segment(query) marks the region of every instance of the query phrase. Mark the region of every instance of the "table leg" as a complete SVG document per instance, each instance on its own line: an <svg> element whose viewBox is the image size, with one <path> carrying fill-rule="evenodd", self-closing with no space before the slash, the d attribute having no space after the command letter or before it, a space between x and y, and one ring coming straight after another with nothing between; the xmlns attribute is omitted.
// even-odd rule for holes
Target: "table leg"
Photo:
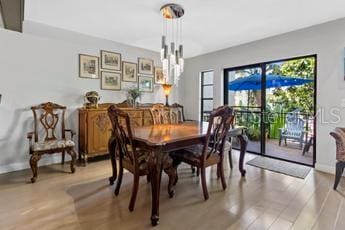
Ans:
<svg viewBox="0 0 345 230"><path fill-rule="evenodd" d="M155 226L159 224L159 203L160 189L162 170L162 152L158 150L153 150L150 155L148 160L148 164L150 173L151 180L152 204L151 219L151 223L154 227Z"/></svg>
<svg viewBox="0 0 345 230"><path fill-rule="evenodd" d="M112 185L113 185L115 180L116 180L117 176L117 172L116 157L116 143L115 139L111 138L110 137L108 144L108 149L110 156L112 168L112 175L113 176L109 177L109 184Z"/></svg>
<svg viewBox="0 0 345 230"><path fill-rule="evenodd" d="M239 165L239 169L241 173L242 176L245 176L246 172L243 165L244 163L244 159L247 147L248 141L248 136L247 138L246 134L241 134L243 135L239 135L238 138L240 142L240 154Z"/></svg>

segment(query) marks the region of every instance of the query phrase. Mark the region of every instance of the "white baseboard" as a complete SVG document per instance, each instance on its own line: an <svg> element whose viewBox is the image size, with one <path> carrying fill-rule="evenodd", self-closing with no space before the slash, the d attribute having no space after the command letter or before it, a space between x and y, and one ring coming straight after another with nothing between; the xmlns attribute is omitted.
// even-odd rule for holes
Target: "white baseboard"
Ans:
<svg viewBox="0 0 345 230"><path fill-rule="evenodd" d="M29 160L26 162L22 162L14 163L6 165L1 165L0 168L0 174L2 174L10 172L22 170L30 168ZM38 163L39 166L49 165L59 163L61 162L61 154L56 154L58 155L45 155L48 157L42 156L42 158ZM70 159L68 155L66 153L65 160L67 161L71 160Z"/></svg>
<svg viewBox="0 0 345 230"><path fill-rule="evenodd" d="M315 165L315 169L318 171L319 171L331 174L335 174L335 166L332 166L320 164L316 163Z"/></svg>

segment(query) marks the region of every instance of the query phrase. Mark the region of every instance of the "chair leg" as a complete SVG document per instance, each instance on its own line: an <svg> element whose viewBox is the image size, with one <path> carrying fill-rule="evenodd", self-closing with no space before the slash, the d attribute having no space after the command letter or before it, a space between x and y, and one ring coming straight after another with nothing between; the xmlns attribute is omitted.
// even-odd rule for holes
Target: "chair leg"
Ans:
<svg viewBox="0 0 345 230"><path fill-rule="evenodd" d="M200 168L197 168L197 173L196 173L198 177L200 174Z"/></svg>
<svg viewBox="0 0 345 230"><path fill-rule="evenodd" d="M230 168L231 169L233 169L232 152L232 149L230 149L228 153L228 157Z"/></svg>
<svg viewBox="0 0 345 230"><path fill-rule="evenodd" d="M174 185L177 185L174 183L178 181L176 181L177 173L177 167L175 167L171 166L171 167L164 169L165 173L169 176L168 191L169 197L172 198L174 196L175 192L173 188Z"/></svg>
<svg viewBox="0 0 345 230"><path fill-rule="evenodd" d="M129 207L129 211L131 211L131 213L134 209L135 204L138 190L139 184L139 175L134 175L134 178L132 191Z"/></svg>
<svg viewBox="0 0 345 230"><path fill-rule="evenodd" d="M146 176L147 182L148 183L152 182L151 181L151 178L149 174Z"/></svg>
<svg viewBox="0 0 345 230"><path fill-rule="evenodd" d="M193 166L191 166L192 173L194 174L195 172L195 167Z"/></svg>
<svg viewBox="0 0 345 230"><path fill-rule="evenodd" d="M40 154L33 153L30 159L30 166L31 168L33 173L33 177L31 178L31 182L34 183L36 182L37 178L38 171L37 162L40 160L41 156Z"/></svg>
<svg viewBox="0 0 345 230"><path fill-rule="evenodd" d="M337 162L336 165L336 172L334 185L333 189L336 190L341 178L342 174L344 170L345 164L345 162Z"/></svg>
<svg viewBox="0 0 345 230"><path fill-rule="evenodd" d="M282 137L280 135L279 140L279 146L281 146Z"/></svg>
<svg viewBox="0 0 345 230"><path fill-rule="evenodd" d="M119 173L117 180L116 187L114 193L116 197L119 193L122 181L123 175L123 168L121 159L120 158Z"/></svg>
<svg viewBox="0 0 345 230"><path fill-rule="evenodd" d="M285 146L287 146L287 140L288 139L284 138Z"/></svg>
<svg viewBox="0 0 345 230"><path fill-rule="evenodd" d="M68 150L67 152L71 157L72 159L70 165L71 172L74 173L75 171L75 166L77 154L74 150L73 148L72 150Z"/></svg>
<svg viewBox="0 0 345 230"><path fill-rule="evenodd" d="M64 165L65 159L65 151L62 151L62 157L61 164Z"/></svg>
<svg viewBox="0 0 345 230"><path fill-rule="evenodd" d="M219 179L221 175L220 174L220 169L218 163L217 166L217 179Z"/></svg>
<svg viewBox="0 0 345 230"><path fill-rule="evenodd" d="M206 200L209 198L207 187L206 180L205 169L206 171L205 167L202 166L201 169L201 177L202 187L205 201Z"/></svg>
<svg viewBox="0 0 345 230"><path fill-rule="evenodd" d="M223 189L224 190L225 190L227 186L226 183L225 177L224 174L224 170L223 161L221 161L217 166L218 170L216 171L219 171L220 176Z"/></svg>

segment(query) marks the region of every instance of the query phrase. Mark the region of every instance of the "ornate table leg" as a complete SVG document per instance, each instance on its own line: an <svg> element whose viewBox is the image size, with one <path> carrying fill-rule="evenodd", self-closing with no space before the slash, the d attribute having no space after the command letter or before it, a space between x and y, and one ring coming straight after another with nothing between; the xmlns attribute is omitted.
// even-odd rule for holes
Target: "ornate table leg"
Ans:
<svg viewBox="0 0 345 230"><path fill-rule="evenodd" d="M154 149L151 153L148 160L148 165L150 173L151 180L152 200L151 222L152 225L155 226L159 224L159 203L160 189L162 170L162 152L158 149Z"/></svg>
<svg viewBox="0 0 345 230"><path fill-rule="evenodd" d="M239 135L238 138L240 142L240 154L239 165L239 169L241 173L242 176L245 176L246 172L243 165L248 142L248 136L247 138L246 134L241 134L243 135Z"/></svg>
<svg viewBox="0 0 345 230"><path fill-rule="evenodd" d="M113 176L109 177L109 184L112 185L113 185L115 180L116 180L117 176L117 172L116 157L116 143L115 139L111 138L110 137L108 144L108 148L110 156L112 168L112 175Z"/></svg>

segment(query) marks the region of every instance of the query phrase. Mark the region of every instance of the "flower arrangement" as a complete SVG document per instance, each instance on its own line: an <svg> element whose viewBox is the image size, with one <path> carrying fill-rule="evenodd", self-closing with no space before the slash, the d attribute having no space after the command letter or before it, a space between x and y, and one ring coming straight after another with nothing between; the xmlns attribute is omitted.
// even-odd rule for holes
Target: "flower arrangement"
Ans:
<svg viewBox="0 0 345 230"><path fill-rule="evenodd" d="M141 93L142 94L139 90L138 88L129 88L127 91L127 95L128 99L133 106L137 105L136 104L136 100L141 97Z"/></svg>

